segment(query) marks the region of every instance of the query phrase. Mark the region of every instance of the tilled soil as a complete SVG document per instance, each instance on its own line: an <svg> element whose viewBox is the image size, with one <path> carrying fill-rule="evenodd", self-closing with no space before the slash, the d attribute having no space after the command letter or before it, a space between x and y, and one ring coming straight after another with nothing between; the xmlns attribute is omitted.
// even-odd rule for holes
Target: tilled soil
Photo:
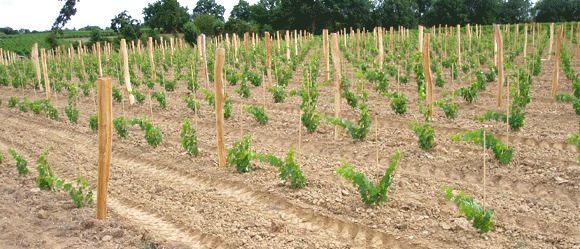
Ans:
<svg viewBox="0 0 580 249"><path fill-rule="evenodd" d="M272 153L282 158L291 147L297 147L295 158L308 180L307 188L294 190L283 184L275 168L263 163L255 163L252 173L240 174L231 169L219 169L217 165L215 113L204 101L199 117L195 118L181 98L187 94L185 83L180 82L175 92L167 93L168 107L162 110L154 101L152 111L148 104L131 106L114 103L114 116L122 115L132 118L146 116L163 131L163 143L155 149L148 145L137 127L130 128L128 138L123 139L114 134L108 199L109 219L105 222L94 220L94 205L76 210L65 192L41 192L34 185L35 171L27 176L17 176L14 161L7 153L7 148L14 148L28 160L31 172L43 148L49 148L49 161L56 175L71 181L83 174L94 187L97 176L97 135L88 128L88 116L96 112L93 96L82 97L79 103L80 119L78 124L71 125L62 111L68 102L61 92L52 102L60 112L60 120L52 121L42 115L20 112L2 105L0 115L0 151L6 158L0 166L1 192L0 244L9 248L140 247L155 245L171 248L526 248L580 248L580 168L577 149L566 142L566 134L578 131L578 118L570 104L556 102L550 97L553 62L546 61L531 87L532 104L528 104L525 125L521 131L509 133L509 146L515 150L510 165L501 165L490 150L486 152L487 186L483 186L483 152L481 146L449 140L451 134L483 128L505 141L506 127L504 123L474 121L472 117L488 110L498 110L496 100L496 83L488 83L485 91L479 93L476 102L470 104L460 101L459 118L447 120L441 110L435 107L433 123L438 145L428 153L420 149L408 122L422 120L414 82L399 87L409 100L407 115L397 115L389 108L390 101L369 89L369 107L374 123L365 141L355 143L344 133L335 141L333 127L323 121L315 133L299 132L299 97L288 97L284 103L274 104L268 92L266 98L266 112L271 120L262 127L249 114L241 112L241 105L262 105L263 88L252 88L252 96L245 100L234 92L240 86L227 86L226 90L234 103L232 117L225 122L226 148L230 148L234 141L246 134L252 134L251 149L261 153ZM349 162L375 182L381 177L396 149L403 152L389 194L389 201L377 207L366 207L361 201L356 188L334 173L343 162ZM495 209L496 226L487 234L478 233L452 203L445 201L440 190L444 185L463 190L482 204L485 190L486 205ZM181 146L179 135L184 118L197 124L198 144L202 154L198 157L187 155ZM333 86L319 87L318 111L333 116ZM10 96L22 96L22 90L2 87L0 97L5 104ZM299 69L290 82L289 89L299 89L303 77ZM343 104L343 117L358 120L358 112ZM449 92L468 83L455 81L444 86L444 90ZM572 93L570 82L562 78L559 92ZM435 99L441 98L442 90L435 88ZM31 90L25 90L28 97L35 96ZM345 63L346 70L354 70L352 65ZM391 89L397 86L391 78Z"/></svg>

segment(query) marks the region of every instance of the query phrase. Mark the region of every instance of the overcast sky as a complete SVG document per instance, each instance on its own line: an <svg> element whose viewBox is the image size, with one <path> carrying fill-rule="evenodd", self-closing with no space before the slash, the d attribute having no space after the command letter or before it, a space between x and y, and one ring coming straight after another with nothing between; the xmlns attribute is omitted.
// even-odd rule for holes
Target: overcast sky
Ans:
<svg viewBox="0 0 580 249"><path fill-rule="evenodd" d="M0 0L0 27L10 27L14 29L25 29L41 31L50 30L64 3L63 1L53 0ZM110 26L111 20L118 14L125 10L134 18L143 21L142 9L150 3L156 2L153 0L81 0L76 4L77 12L67 24L64 28L81 28L90 25L95 25L104 28ZM227 19L233 6L237 4L239 0L216 0L217 3L224 6L226 10L224 17ZM190 15L192 10L197 2L196 0L177 0L181 5L188 7ZM258 0L246 0L251 4L256 3Z"/></svg>

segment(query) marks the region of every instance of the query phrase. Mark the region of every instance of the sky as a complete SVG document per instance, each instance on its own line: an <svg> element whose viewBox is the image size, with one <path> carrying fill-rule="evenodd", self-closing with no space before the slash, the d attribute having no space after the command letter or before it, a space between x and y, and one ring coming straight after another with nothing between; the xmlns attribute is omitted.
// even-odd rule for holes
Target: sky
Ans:
<svg viewBox="0 0 580 249"><path fill-rule="evenodd" d="M53 0L0 0L0 27L10 27L14 29L25 29L41 31L50 30L64 3L63 1ZM75 28L79 29L89 25L104 28L109 27L112 19L118 14L125 10L135 19L143 20L142 10L150 3L156 2L154 0L81 0L76 5L77 11L76 15L72 17L65 27L70 29ZM216 3L224 6L226 10L224 16L226 21L233 6L237 4L239 0L216 0ZM190 15L192 10L197 2L196 0L177 0L181 5L188 7ZM258 0L245 0L251 4L255 4Z"/></svg>

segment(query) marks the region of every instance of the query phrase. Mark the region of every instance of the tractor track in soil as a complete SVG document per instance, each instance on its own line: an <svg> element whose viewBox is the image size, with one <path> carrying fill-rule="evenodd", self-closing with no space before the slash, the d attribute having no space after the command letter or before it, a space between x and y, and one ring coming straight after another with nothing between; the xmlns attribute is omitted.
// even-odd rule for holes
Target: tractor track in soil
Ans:
<svg viewBox="0 0 580 249"><path fill-rule="evenodd" d="M257 217L266 215L273 220L297 231L308 232L307 238L318 238L322 241L326 238L332 238L340 242L343 246L352 243L358 246L373 247L412 248L418 248L418 245L412 245L398 240L386 233L365 227L365 226L318 213L306 205L287 201L283 198L236 183L230 182L221 182L215 183L210 179L199 176L192 176L168 168L163 163L155 166L134 155L127 155L122 152L114 152L112 164L122 169L128 173L153 178L153 182L165 184L169 187L183 191L196 191L200 189L214 189L225 203L233 207L240 206L245 210L252 210ZM114 190L112 194L111 209L120 215L130 219L140 216L135 222L148 228L155 234L171 241L192 244L200 247L211 248L222 245L221 239L202 233L201 234L186 228L185 224L177 224L179 215L171 219L161 214L154 212L155 208L141 208L145 203L123 196L118 196ZM73 130L68 133L57 130L44 128L38 124L27 122L20 122L12 118L8 119L13 131L19 128L43 136L63 150L81 147L86 148L94 145L95 141L87 140L84 136L76 134ZM138 193L139 189L126 188L118 191ZM55 172L67 172L67 170L59 167L54 167ZM6 136L1 139L4 143L10 143ZM23 144L17 149L24 149L28 146ZM26 149L28 153L36 153L31 149ZM111 177L111 185L117 182ZM154 226L145 224L160 224ZM85 153L90 154L85 148ZM61 154L54 151L55 155Z"/></svg>

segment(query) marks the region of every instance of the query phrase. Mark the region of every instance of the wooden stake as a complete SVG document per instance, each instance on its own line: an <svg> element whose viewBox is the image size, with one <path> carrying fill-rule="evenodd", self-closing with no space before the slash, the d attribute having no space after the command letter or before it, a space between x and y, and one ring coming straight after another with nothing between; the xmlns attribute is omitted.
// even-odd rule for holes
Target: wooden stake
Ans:
<svg viewBox="0 0 580 249"><path fill-rule="evenodd" d="M523 57L526 58L527 56L527 51L528 35L528 25L529 24L525 23L524 28L524 40Z"/></svg>
<svg viewBox="0 0 580 249"><path fill-rule="evenodd" d="M271 39L270 34L269 32L265 32L265 36L266 56L266 63L268 82L269 86L273 86L273 82L271 68L272 61L271 54L271 48L270 41Z"/></svg>
<svg viewBox="0 0 580 249"><path fill-rule="evenodd" d="M498 89L497 98L498 108L501 107L502 93L503 84L504 76L504 67L503 58L504 50L502 33L499 27L499 25L495 25L494 29L496 33L496 37L498 46L498 85ZM509 93L509 88L508 90L508 95Z"/></svg>
<svg viewBox="0 0 580 249"><path fill-rule="evenodd" d="M222 77L222 73L225 59L225 50L222 48L218 48L215 53L216 54L215 61L214 73L215 77L215 84L214 82L215 90L216 118L217 130L217 141L218 153L219 167L223 168L227 167L226 162L226 154L224 140L224 118L223 113L224 97Z"/></svg>
<svg viewBox="0 0 580 249"><path fill-rule="evenodd" d="M509 111L509 96L510 91L509 76L506 80L507 90L507 96L506 107L506 146L508 146L509 142L509 127L510 129L509 122L510 115Z"/></svg>
<svg viewBox="0 0 580 249"><path fill-rule="evenodd" d="M558 86L560 63L560 55L561 45L562 33L562 29L560 26L557 28L556 35L556 55L554 59L554 69L553 76L552 93L552 97L556 96L558 90Z"/></svg>
<svg viewBox="0 0 580 249"><path fill-rule="evenodd" d="M554 25L554 23L550 23L550 35L549 42L548 59L546 60L550 60L551 58L552 49L553 45L553 35L554 29L553 31Z"/></svg>
<svg viewBox="0 0 580 249"><path fill-rule="evenodd" d="M461 35L461 31L460 29L461 27L458 23L457 25L457 47L456 51L458 59L458 65L462 64L461 63L461 38L460 33Z"/></svg>
<svg viewBox="0 0 580 249"><path fill-rule="evenodd" d="M103 77L102 65L101 58L101 49L100 42L97 42L96 45L97 58L98 68L99 77Z"/></svg>
<svg viewBox="0 0 580 249"><path fill-rule="evenodd" d="M201 36L202 48L203 57L204 67L204 78L206 82L206 89L209 88L209 76L207 62L207 53L206 42L206 38L205 34L202 34ZM215 79L215 74L214 76L214 81ZM225 55L225 52L224 53Z"/></svg>
<svg viewBox="0 0 580 249"><path fill-rule="evenodd" d="M382 27L379 27L377 28L378 32L378 37L379 61L379 70L383 71L384 53L383 40L383 36Z"/></svg>
<svg viewBox="0 0 580 249"><path fill-rule="evenodd" d="M41 53L42 67L44 76L45 90L46 94L46 98L49 102L51 99L51 91L48 73L46 58L46 53L44 48L43 47L40 51Z"/></svg>
<svg viewBox="0 0 580 249"><path fill-rule="evenodd" d="M155 64L153 50L154 45L153 42L152 37L148 37L148 43L147 43L149 54L150 63L151 73L151 79L154 80L156 79Z"/></svg>
<svg viewBox="0 0 580 249"><path fill-rule="evenodd" d="M38 50L38 43L34 43L31 53L32 60L35 67L35 70L39 87L40 91L43 91L42 80L42 76L40 66Z"/></svg>
<svg viewBox="0 0 580 249"><path fill-rule="evenodd" d="M330 68L329 49L328 30L329 29L323 29L323 51L325 60L326 68L326 74L325 72L326 77L326 81L329 81L330 79Z"/></svg>
<svg viewBox="0 0 580 249"><path fill-rule="evenodd" d="M424 52L423 51L423 26L419 25L418 28L418 51Z"/></svg>
<svg viewBox="0 0 580 249"><path fill-rule="evenodd" d="M432 79L430 65L430 61L429 46L430 34L425 32L424 37L424 43L422 47L424 49L422 50L423 56L423 68L426 80L427 105L428 111L428 116L432 118L432 103L433 99L432 94L433 96L432 89Z"/></svg>
<svg viewBox="0 0 580 249"><path fill-rule="evenodd" d="M300 109L299 108L298 129L299 133L298 140L298 154L302 153L301 152L301 145L302 129L301 118L302 114L302 110Z"/></svg>
<svg viewBox="0 0 580 249"><path fill-rule="evenodd" d="M376 143L375 142L376 152L376 169L377 177L380 172L379 169L379 142L378 137L379 139L378 132L378 127L379 125L377 116L375 116L375 131L376 135L375 139Z"/></svg>
<svg viewBox="0 0 580 249"><path fill-rule="evenodd" d="M340 118L341 106L341 75L339 51L338 38L338 34L334 32L331 36L332 57L334 68L335 93L334 110L335 108L335 118ZM339 127L335 125L335 140L338 140L339 136Z"/></svg>
<svg viewBox="0 0 580 249"><path fill-rule="evenodd" d="M128 95L130 105L134 105L135 103L135 98L133 94L132 93L132 88L130 80L129 66L128 61L128 53L127 49L126 40L125 39L121 39L120 44L120 50L123 62L124 81L125 85Z"/></svg>
<svg viewBox="0 0 580 249"><path fill-rule="evenodd" d="M483 134L483 191L483 209L485 213L486 203L486 133L484 129Z"/></svg>
<svg viewBox="0 0 580 249"><path fill-rule="evenodd" d="M99 78L97 81L98 107L98 139L99 147L98 170L97 199L97 219L101 220L105 220L107 215L107 205L108 185L111 159L112 147L112 79L108 77L106 78Z"/></svg>

